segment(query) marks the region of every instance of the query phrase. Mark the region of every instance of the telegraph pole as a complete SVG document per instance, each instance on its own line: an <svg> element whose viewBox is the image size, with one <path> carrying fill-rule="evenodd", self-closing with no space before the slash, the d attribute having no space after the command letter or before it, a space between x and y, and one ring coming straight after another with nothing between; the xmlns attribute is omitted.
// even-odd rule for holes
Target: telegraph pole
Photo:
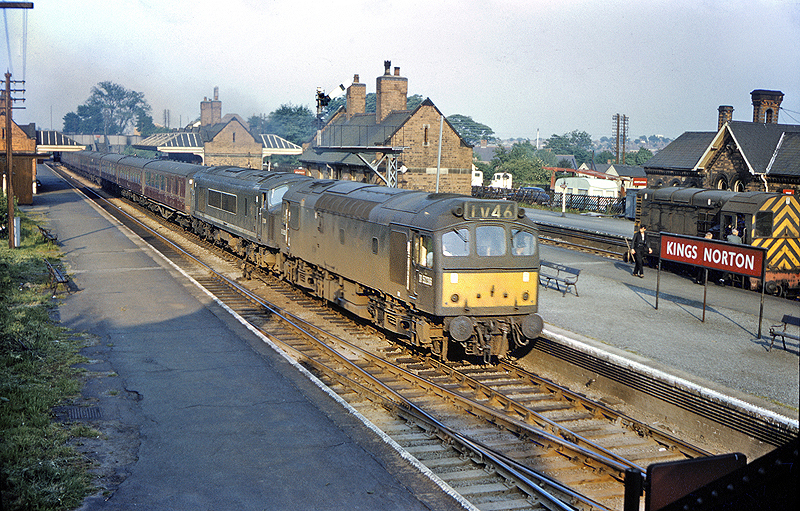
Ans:
<svg viewBox="0 0 800 511"><path fill-rule="evenodd" d="M12 133L12 111L13 101L11 95L11 74L8 70L5 75L5 94L4 98L5 120L6 158L6 169L5 173L8 208L8 228L9 248L15 248L14 205L12 154L13 156ZM1 2L0 8L7 9L11 8L20 9L33 9L33 2Z"/></svg>
<svg viewBox="0 0 800 511"><path fill-rule="evenodd" d="M5 118L6 163L6 186L8 213L7 219L8 225L7 232L8 230L9 248L11 249L15 248L14 203L12 172L13 167L12 162L13 147L12 143L11 96L10 80L11 74L6 71L5 78L5 91L4 96Z"/></svg>

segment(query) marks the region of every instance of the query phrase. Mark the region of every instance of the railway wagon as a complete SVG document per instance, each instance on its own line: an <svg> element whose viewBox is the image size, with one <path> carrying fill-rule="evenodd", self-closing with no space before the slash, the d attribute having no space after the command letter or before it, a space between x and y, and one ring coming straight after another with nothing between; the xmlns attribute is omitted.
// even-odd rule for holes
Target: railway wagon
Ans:
<svg viewBox="0 0 800 511"><path fill-rule="evenodd" d="M702 237L710 231L714 239L725 240L734 227L738 230L743 243L766 249L766 292L780 296L795 295L800 291L800 202L794 195L760 192L734 192L728 191L670 187L657 189L643 189L639 191L636 221L636 230L641 223L648 227L648 244L658 257L660 232L665 232ZM753 287L761 286L757 280L750 280Z"/></svg>
<svg viewBox="0 0 800 511"><path fill-rule="evenodd" d="M118 154L87 151L63 153L61 161L64 165L89 177L105 188L148 207L165 218L174 220L187 227L191 212L193 175L204 167L179 162L164 160L156 160Z"/></svg>
<svg viewBox="0 0 800 511"><path fill-rule="evenodd" d="M464 353L488 360L492 356L501 356L541 334L543 323L538 314L538 279L539 257L536 229L515 202L479 200L464 196L410 191L352 182L311 180L289 189L284 197L283 253L285 257L283 273L293 282L388 330L406 338L412 344L431 349L436 356L446 359L450 342L462 346Z"/></svg>

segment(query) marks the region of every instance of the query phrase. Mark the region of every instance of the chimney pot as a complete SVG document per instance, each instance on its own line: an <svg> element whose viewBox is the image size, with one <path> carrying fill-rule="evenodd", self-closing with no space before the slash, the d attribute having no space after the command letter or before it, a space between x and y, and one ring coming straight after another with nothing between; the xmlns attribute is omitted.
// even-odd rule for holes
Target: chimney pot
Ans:
<svg viewBox="0 0 800 511"><path fill-rule="evenodd" d="M394 76L400 76L400 69L399 67L395 67L394 70Z"/></svg>
<svg viewBox="0 0 800 511"><path fill-rule="evenodd" d="M359 74L354 74L353 83L359 83Z"/></svg>
<svg viewBox="0 0 800 511"><path fill-rule="evenodd" d="M388 75L390 74L391 62L390 60L385 60L384 63L385 70L384 75Z"/></svg>

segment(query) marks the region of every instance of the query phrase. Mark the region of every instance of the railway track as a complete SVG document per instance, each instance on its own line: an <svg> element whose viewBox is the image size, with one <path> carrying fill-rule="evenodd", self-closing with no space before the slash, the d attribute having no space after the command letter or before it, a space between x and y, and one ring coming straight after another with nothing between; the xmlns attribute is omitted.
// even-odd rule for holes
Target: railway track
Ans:
<svg viewBox="0 0 800 511"><path fill-rule="evenodd" d="M709 453L505 362L494 366L441 363L390 343L366 326L359 325L296 290L268 279L237 283L238 263L230 254L198 239L188 244L172 240L183 235L167 224L171 232L145 231L144 221L122 220L221 301L326 384L437 477L445 488L457 492L465 507L479 509L623 509L625 472L632 470L643 474L648 464L705 456ZM202 261L212 249L221 272ZM123 207L107 204L106 210L118 216Z"/></svg>
<svg viewBox="0 0 800 511"><path fill-rule="evenodd" d="M549 224L536 222L541 242L558 245L580 250L587 251L614 258L624 258L629 249L627 238L607 233L596 232Z"/></svg>

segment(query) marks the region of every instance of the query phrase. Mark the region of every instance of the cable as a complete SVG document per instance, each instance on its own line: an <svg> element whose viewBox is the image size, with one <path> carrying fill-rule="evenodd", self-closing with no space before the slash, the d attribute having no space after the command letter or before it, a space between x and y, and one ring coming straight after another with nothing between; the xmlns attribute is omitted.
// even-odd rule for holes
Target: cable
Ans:
<svg viewBox="0 0 800 511"><path fill-rule="evenodd" d="M4 16L4 21L7 51L8 55L8 68L12 75L13 74L13 70L11 58L10 40L8 28L8 23L6 10L4 8L3 12Z"/></svg>
<svg viewBox="0 0 800 511"><path fill-rule="evenodd" d="M784 112L784 114L797 123L800 123L796 118L789 114L789 112L800 115L800 112L797 112L790 110L785 109L787 108L779 107L779 110Z"/></svg>

